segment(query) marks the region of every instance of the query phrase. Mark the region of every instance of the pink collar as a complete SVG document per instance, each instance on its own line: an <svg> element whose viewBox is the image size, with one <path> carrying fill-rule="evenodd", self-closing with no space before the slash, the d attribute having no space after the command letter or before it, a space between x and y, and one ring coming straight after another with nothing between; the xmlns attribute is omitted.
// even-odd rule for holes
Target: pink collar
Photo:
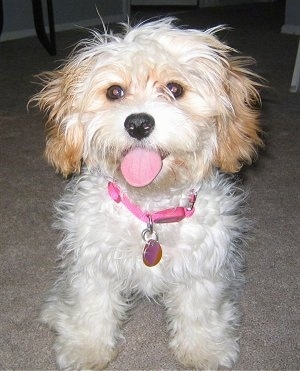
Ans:
<svg viewBox="0 0 300 371"><path fill-rule="evenodd" d="M192 193L189 199L189 203L187 207L179 207L162 210L154 213L145 213L136 205L131 202L126 195L122 194L119 188L115 183L109 182L108 185L108 192L110 196L114 201L118 203L122 202L124 205L131 213L144 222L148 223L150 219L154 223L169 223L178 222L193 215L195 210L194 207L197 195L196 193Z"/></svg>

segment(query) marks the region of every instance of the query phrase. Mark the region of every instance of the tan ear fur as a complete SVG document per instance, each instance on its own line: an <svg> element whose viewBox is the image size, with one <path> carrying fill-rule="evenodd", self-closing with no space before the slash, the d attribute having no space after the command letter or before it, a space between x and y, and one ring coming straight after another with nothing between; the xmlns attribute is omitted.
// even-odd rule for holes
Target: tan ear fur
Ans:
<svg viewBox="0 0 300 371"><path fill-rule="evenodd" d="M252 80L255 76L251 74L248 70L243 67L244 63L243 59L233 58L230 62L228 84L227 89L230 102L232 106L231 111L228 115L219 118L217 123L218 127L218 146L215 159L217 165L222 171L231 173L239 171L244 163L250 164L257 154L257 148L262 145L262 141L260 137L260 129L258 123L258 114L257 107L260 102L259 94L256 89L260 84Z"/></svg>
<svg viewBox="0 0 300 371"><path fill-rule="evenodd" d="M46 144L45 155L49 163L50 163L55 167L57 171L62 173L66 177L72 173L80 173L82 155L83 149L83 139L82 130L75 126L71 127L65 132L57 125L53 125L48 131L47 139Z"/></svg>
<svg viewBox="0 0 300 371"><path fill-rule="evenodd" d="M47 133L45 155L50 164L54 166L57 171L62 173L65 177L72 173L76 173L80 172L83 149L83 131L81 123L73 123L68 126L68 120L72 114L72 108L74 105L74 98L72 82L72 76L62 69L54 72L47 72L40 76L44 85L43 89L32 99L38 103L41 110L45 111L47 115L46 129Z"/></svg>

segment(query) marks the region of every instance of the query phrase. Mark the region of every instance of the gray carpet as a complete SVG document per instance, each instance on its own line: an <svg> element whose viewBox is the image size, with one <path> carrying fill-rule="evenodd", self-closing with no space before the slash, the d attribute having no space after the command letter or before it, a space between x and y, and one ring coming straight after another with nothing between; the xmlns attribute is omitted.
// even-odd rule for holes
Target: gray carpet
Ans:
<svg viewBox="0 0 300 371"><path fill-rule="evenodd" d="M256 220L256 228L247 253L247 284L242 300L244 316L240 334L241 355L235 369L244 370L300 370L299 305L299 186L300 182L299 161L300 95L288 93L298 41L296 37L280 34L280 28L284 21L283 1L278 2L232 7L181 11L178 15L184 24L201 28L224 23L232 26L234 30L223 34L222 38L246 54L252 55L257 61L256 70L269 80L270 88L263 91L262 123L265 131L266 150L261 153L260 160L253 166L242 171L245 187L251 190L249 201L251 216ZM53 171L43 158L44 137L41 115L35 110L26 111L27 100L38 88L32 83L34 74L57 66L57 60L65 56L69 51L67 47L83 36L82 30L57 34L58 54L57 58L49 57L35 37L14 41L0 43L0 127L1 133L0 156L1 232L0 259L0 369L48 370L56 367L52 350L53 334L38 323L37 319L44 294L53 281L58 234L51 229L53 200L59 197L64 187L64 180ZM109 368L123 370L146 369L181 369L168 349L163 307L145 300L140 302L124 331L126 338L118 358ZM165 12L164 8L150 9L134 9L136 19Z"/></svg>

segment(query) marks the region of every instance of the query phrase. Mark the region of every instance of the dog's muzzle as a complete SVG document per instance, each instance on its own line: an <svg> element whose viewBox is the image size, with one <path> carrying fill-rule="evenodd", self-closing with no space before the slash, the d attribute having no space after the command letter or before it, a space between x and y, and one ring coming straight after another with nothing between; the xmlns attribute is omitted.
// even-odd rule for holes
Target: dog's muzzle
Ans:
<svg viewBox="0 0 300 371"><path fill-rule="evenodd" d="M154 118L150 115L146 113L138 113L136 114L132 114L127 117L124 123L124 126L129 135L134 138L140 140L149 136L153 130L155 126L155 122Z"/></svg>

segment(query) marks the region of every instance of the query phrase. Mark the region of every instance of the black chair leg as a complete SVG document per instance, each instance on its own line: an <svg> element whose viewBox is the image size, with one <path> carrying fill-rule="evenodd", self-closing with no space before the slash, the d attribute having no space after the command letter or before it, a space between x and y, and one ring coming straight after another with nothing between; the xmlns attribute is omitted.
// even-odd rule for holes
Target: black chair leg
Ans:
<svg viewBox="0 0 300 371"><path fill-rule="evenodd" d="M37 36L41 43L43 45L50 55L56 55L56 50L55 31L53 11L52 0L47 0L48 23L49 25L49 38L47 35L44 22L43 15L42 0L32 0L32 5L34 22Z"/></svg>

